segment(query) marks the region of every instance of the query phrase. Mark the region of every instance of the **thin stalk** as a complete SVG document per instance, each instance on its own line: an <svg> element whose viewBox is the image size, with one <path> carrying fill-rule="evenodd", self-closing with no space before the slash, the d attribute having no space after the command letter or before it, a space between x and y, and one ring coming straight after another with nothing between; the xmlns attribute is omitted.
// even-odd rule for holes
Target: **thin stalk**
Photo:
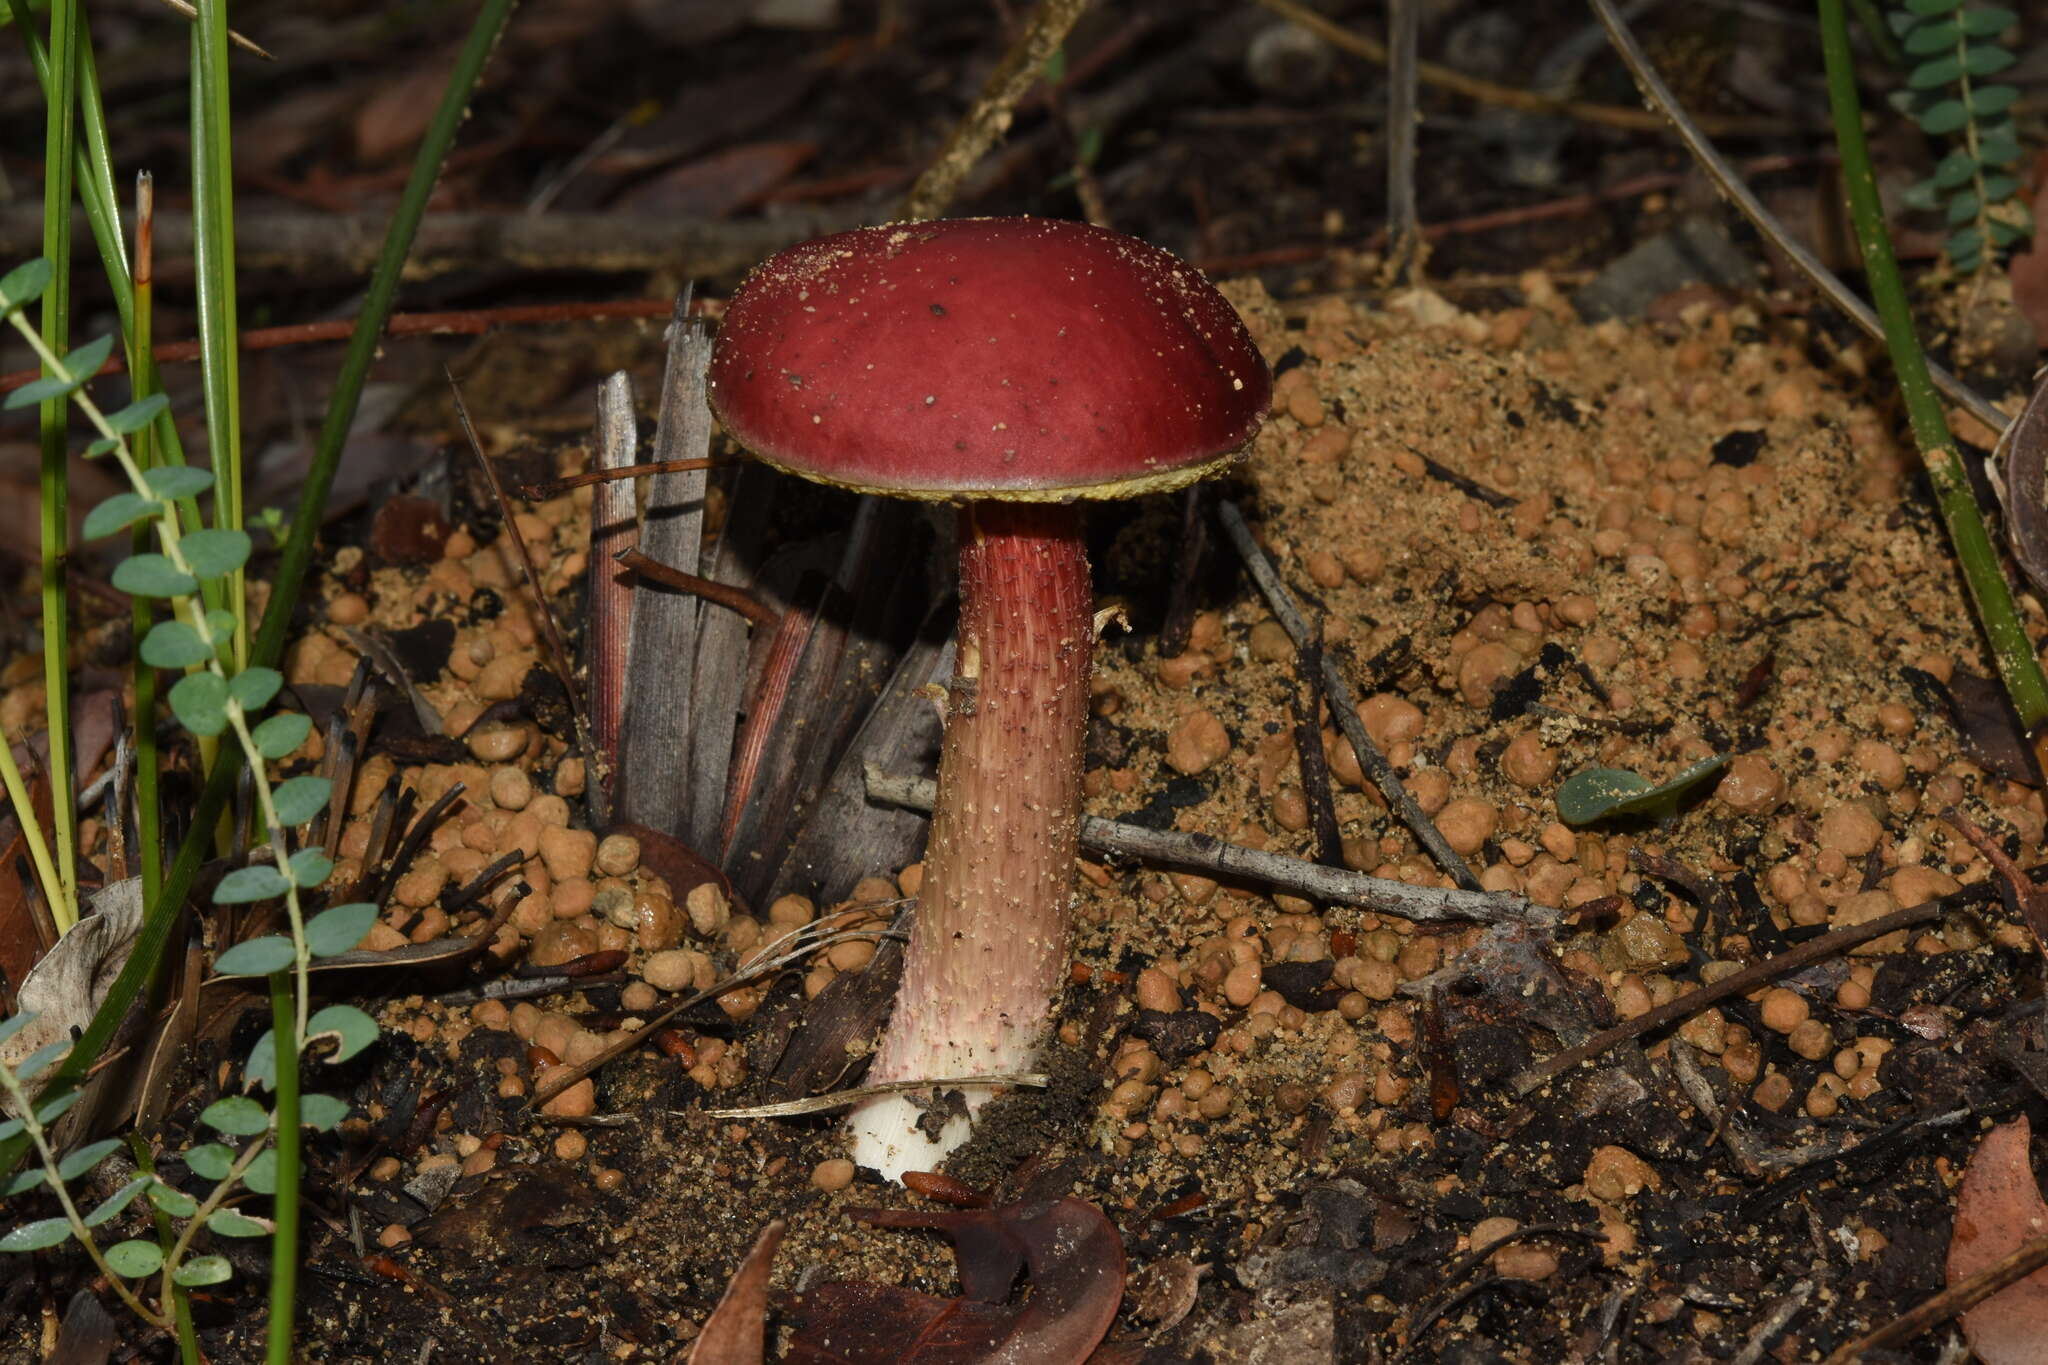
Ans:
<svg viewBox="0 0 2048 1365"><path fill-rule="evenodd" d="M1907 64L1905 56L1874 0L1849 0L1858 22L1872 46L1883 60L1895 70L1903 70Z"/></svg>
<svg viewBox="0 0 2048 1365"><path fill-rule="evenodd" d="M2029 736L2048 718L2048 685L2020 618L1965 472L1917 338L1907 296L1890 243L1863 130L1843 0L1818 0L1830 102L1854 227L1906 410L1944 521L2006 689Z"/></svg>
<svg viewBox="0 0 2048 1365"><path fill-rule="evenodd" d="M269 983L277 1057L273 1139L276 1152L276 1191L273 1203L274 1228L271 1241L270 1319L266 1329L267 1365L292 1365L291 1345L295 1318L296 1278L299 1258L300 1120L300 1050L304 1045L305 951L294 913L294 936L298 953L298 990L291 973L273 973Z"/></svg>
<svg viewBox="0 0 2048 1365"><path fill-rule="evenodd" d="M76 820L69 701L68 652L69 629L64 567L69 545L68 484L68 400L60 394L40 406L41 621L52 809L51 851L56 882L50 911L60 934L76 923ZM79 42L81 35L80 0L52 0L50 11L50 97L46 111L43 255L53 263L53 279L42 297L41 332L59 354L70 349L71 205L74 183ZM28 822L29 806L17 806Z"/></svg>
<svg viewBox="0 0 2048 1365"><path fill-rule="evenodd" d="M192 38L192 136L194 192L193 215L203 387L214 476L214 525L228 529L242 528L241 427L227 37L223 0L200 0ZM249 640L243 570L236 569L227 587L227 608L234 620L234 672L247 666Z"/></svg>
<svg viewBox="0 0 2048 1365"><path fill-rule="evenodd" d="M382 331L392 312L403 268L440 169L459 130L466 106L513 7L513 0L484 0L421 146L386 237L333 392L309 472L278 565L269 604L251 647L251 666L274 666L281 656L293 609L316 550L319 523ZM129 958L70 1053L54 1071L43 1096L51 1100L74 1088L101 1054L163 952L176 917L208 852L208 832L226 809L240 770L240 748L227 745L211 768L193 814L193 825L166 877L160 897L150 903ZM12 1172L29 1146L24 1136L0 1142L0 1176Z"/></svg>
<svg viewBox="0 0 2048 1365"><path fill-rule="evenodd" d="M163 855L158 776L156 671L142 662L138 648L133 658L134 736L136 759L135 798L144 905L154 904L162 886ZM145 171L137 176L133 322L128 331L133 397L138 400L159 390L152 351L154 194L152 176ZM158 464L154 424L135 433L133 444L137 465L146 471ZM153 623L152 599L138 594L132 603L134 640L143 641ZM137 525L132 540L135 554L148 551L148 527ZM125 812L115 812L114 818L125 819Z"/></svg>
<svg viewBox="0 0 2048 1365"><path fill-rule="evenodd" d="M77 152L77 188L119 318L124 341L132 343L135 303L114 184L108 134L89 29L81 27L78 69L79 102L84 136ZM47 105L52 96L47 46L33 24L25 20L31 8L22 0L7 0L9 15L22 34ZM151 425L162 463L183 465L186 457L172 417L168 410ZM188 530L202 526L195 498L185 498L178 504ZM207 584L209 606L222 606L219 586Z"/></svg>
<svg viewBox="0 0 2048 1365"><path fill-rule="evenodd" d="M199 1365L202 1359L191 1314L189 1289L172 1281L170 1305L177 1340L179 1344L181 1365ZM167 1265L177 1237L176 1227L170 1216L150 1201L150 1208L160 1248L166 1253ZM128 1136L129 1149L140 1173L155 1177L157 1173L149 1146L140 1133L131 1131Z"/></svg>

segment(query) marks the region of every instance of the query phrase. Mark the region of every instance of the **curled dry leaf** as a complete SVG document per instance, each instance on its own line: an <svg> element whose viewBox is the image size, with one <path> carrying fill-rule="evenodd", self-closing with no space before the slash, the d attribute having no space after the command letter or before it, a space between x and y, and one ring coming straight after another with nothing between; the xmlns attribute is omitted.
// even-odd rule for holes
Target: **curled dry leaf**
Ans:
<svg viewBox="0 0 2048 1365"><path fill-rule="evenodd" d="M770 1276L775 1254L786 1231L787 1223L776 1219L763 1228L750 1252L733 1275L723 1296L692 1346L688 1365L763 1365L765 1346L765 1324Z"/></svg>
<svg viewBox="0 0 2048 1365"><path fill-rule="evenodd" d="M1947 1261L1947 1282L1952 1286L2012 1254L2026 1243L2048 1235L2048 1204L2043 1199L2030 1163L2030 1125L2024 1116L1991 1129L1971 1158L1958 1193L1956 1215ZM1986 1365L2048 1365L2048 1269L2009 1286L1962 1314L1961 1321L1971 1348Z"/></svg>
<svg viewBox="0 0 2048 1365"><path fill-rule="evenodd" d="M48 1044L75 1036L74 1031L85 1029L129 957L141 925L144 909L139 878L128 878L92 894L92 913L82 917L30 971L17 994L16 1011L35 1015L32 1021L0 1043L0 1061L18 1067L30 1054ZM44 1074L30 1089L39 1092Z"/></svg>
<svg viewBox="0 0 2048 1365"><path fill-rule="evenodd" d="M2006 528L2015 557L2037 588L2048 587L2048 370L2043 371L2023 412L2006 428L1997 453L1997 467L2003 481Z"/></svg>
<svg viewBox="0 0 2048 1365"><path fill-rule="evenodd" d="M936 1230L953 1243L964 1297L949 1300L890 1285L828 1282L793 1297L789 1308L796 1332L786 1359L792 1365L1077 1365L1089 1360L1115 1317L1124 1290L1125 1262L1121 1239L1107 1217L1087 1202L1072 1197L994 1209L929 1211L864 1209L850 1212L876 1226ZM1006 1303L1021 1268L1031 1283L1020 1303Z"/></svg>

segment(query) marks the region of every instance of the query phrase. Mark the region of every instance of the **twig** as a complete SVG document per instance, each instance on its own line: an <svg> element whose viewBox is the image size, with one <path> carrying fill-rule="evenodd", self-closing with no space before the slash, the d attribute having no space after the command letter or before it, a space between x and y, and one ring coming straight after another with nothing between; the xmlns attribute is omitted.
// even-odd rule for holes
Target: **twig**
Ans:
<svg viewBox="0 0 2048 1365"><path fill-rule="evenodd" d="M1558 115L1592 124L1634 131L1663 131L1664 123L1656 114L1637 109L1579 102L1485 81L1435 63L1421 61L1416 64L1420 81L1484 103L1538 113ZM1388 65L1391 53L1376 40L1341 26L1295 0L1256 0L1263 7L1315 33L1338 48L1377 64ZM1719 117L1706 120L1716 131L1729 135L1773 136L1783 134L1796 126L1779 116L1762 117Z"/></svg>
<svg viewBox="0 0 2048 1365"><path fill-rule="evenodd" d="M901 1093L941 1091L951 1088L1002 1086L1026 1088L1044 1088L1050 1084L1050 1075L1026 1072L898 1081L861 1086L783 1102L745 1108L700 1111L708 1118L759 1118L800 1116L839 1109L872 1097Z"/></svg>
<svg viewBox="0 0 2048 1365"><path fill-rule="evenodd" d="M530 1103L536 1109L569 1087L586 1078L608 1062L640 1045L673 1019L698 1004L771 975L813 953L851 940L876 938L876 931L864 929L831 931L829 919L804 924L768 944L762 956L707 989L690 994L647 1021L639 1030L609 1045L582 1064L549 1071L547 1081L534 1092Z"/></svg>
<svg viewBox="0 0 2048 1365"><path fill-rule="evenodd" d="M394 315L382 334L387 337L429 335L472 335L511 325L547 325L578 321L629 320L664 316L671 306L666 301L635 299L584 303L514 306L494 309ZM249 351L346 340L355 326L353 318L333 321L291 324L242 332L237 339L240 350ZM151 352L157 364L200 359L200 342L189 341L158 345ZM41 371L31 369L0 375L0 393L36 379ZM126 371L125 357L117 351L95 372L98 376Z"/></svg>
<svg viewBox="0 0 2048 1365"><path fill-rule="evenodd" d="M1041 77L1046 63L1059 47L1087 4L1087 0L1041 0L987 81L973 104L905 198L899 210L900 218L918 220L933 218L945 212L966 175L1008 128L1018 101Z"/></svg>
<svg viewBox="0 0 2048 1365"><path fill-rule="evenodd" d="M1389 30L1387 168L1389 269L1393 284L1405 286L1413 282L1424 260L1415 182L1418 133L1417 56L1422 0L1389 0Z"/></svg>
<svg viewBox="0 0 2048 1365"><path fill-rule="evenodd" d="M637 550L626 550L616 557L620 565L653 582L676 591L691 594L729 609L764 628L773 629L780 621L782 615L756 597L732 585L680 570L653 560Z"/></svg>
<svg viewBox="0 0 2048 1365"><path fill-rule="evenodd" d="M491 460L485 454L476 435L460 389L452 373L444 367L444 374L449 384L455 414L488 485L503 521L503 532L515 547L543 629L550 664L564 692L580 752L588 756L594 752L588 717L574 671L574 665L525 537L519 533L515 518Z"/></svg>
<svg viewBox="0 0 2048 1365"><path fill-rule="evenodd" d="M1764 237L1780 250L1823 295L1874 340L1885 341L1884 326L1873 309L1802 245L1792 239L1712 145L1699 121L1688 115L1656 71L1629 28L1609 0L1590 0L1593 10L1657 116L1668 119L1708 177ZM2009 419L1957 376L1930 361L1927 365L1935 386L1995 432L2003 432Z"/></svg>
<svg viewBox="0 0 2048 1365"><path fill-rule="evenodd" d="M1806 1305L1816 1287L1812 1279L1801 1279L1776 1301L1749 1335L1742 1350L1730 1359L1729 1365L1756 1365L1764 1356L1767 1348Z"/></svg>
<svg viewBox="0 0 2048 1365"><path fill-rule="evenodd" d="M1345 904L1418 922L1438 921L1528 924L1554 923L1558 912L1513 894L1449 888L1421 887L1233 844L1206 834L1155 830L1133 824L1083 816L1079 842L1098 851L1193 869L1218 877L1254 881L1309 899ZM936 784L930 779L886 775L870 767L866 780L871 799L929 812L935 802Z"/></svg>
<svg viewBox="0 0 2048 1365"><path fill-rule="evenodd" d="M1949 1286L1890 1323L1839 1348L1827 1358L1823 1365L1852 1365L1863 1360L1866 1353L1901 1345L1936 1325L1965 1311L2048 1264L2048 1236L2027 1242L2006 1257L1974 1275Z"/></svg>
<svg viewBox="0 0 2048 1365"><path fill-rule="evenodd" d="M617 478L599 484L592 501L588 636L586 640L594 769L586 786L592 796L594 823L602 830L609 822L619 765L623 703L634 589L618 570L617 559L636 550L639 536L634 485ZM598 391L596 474L615 475L634 466L638 438L633 387L629 375L621 369L606 377Z"/></svg>
<svg viewBox="0 0 2048 1365"><path fill-rule="evenodd" d="M521 496L536 500L547 500L579 487L611 485L653 475L707 470L732 461L716 457L707 457L610 465L548 481L517 485Z"/></svg>
<svg viewBox="0 0 2048 1365"><path fill-rule="evenodd" d="M1515 1076L1510 1084L1517 1094L1530 1094L1556 1076L1604 1052L1612 1046L1690 1016L1727 997L1749 991L1764 982L1827 959L1860 943L1940 918L1955 897L1944 897L1873 920L1826 933L1775 957L1756 962L1720 980L1687 993L1548 1058Z"/></svg>
<svg viewBox="0 0 2048 1365"><path fill-rule="evenodd" d="M1480 882L1463 858L1457 854L1403 785L1360 721L1347 684L1333 660L1326 654L1322 661L1323 685L1335 723L1352 747L1360 765L1430 856L1467 891L1480 892ZM1217 508L1221 522L1276 616L1298 649L1310 638L1307 626L1292 598L1235 503L1224 500Z"/></svg>

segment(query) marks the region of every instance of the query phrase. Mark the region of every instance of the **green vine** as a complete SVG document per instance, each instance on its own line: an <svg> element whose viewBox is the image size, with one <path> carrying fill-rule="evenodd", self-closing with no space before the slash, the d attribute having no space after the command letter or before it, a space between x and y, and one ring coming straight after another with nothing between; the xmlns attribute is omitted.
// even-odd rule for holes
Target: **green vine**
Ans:
<svg viewBox="0 0 2048 1365"><path fill-rule="evenodd" d="M2010 112L2020 93L2015 87L1987 79L2012 66L2016 56L1996 40L2018 22L2015 12L2001 7L1967 6L1960 0L1906 0L1890 19L1911 62L1906 91L1897 98L1902 109L1930 136L1961 141L1939 162L1933 175L1909 189L1906 202L1917 209L1943 209L1952 232L1944 246L1958 272L1975 272L1989 265L1995 253L2031 233L2031 216L2018 198L2019 182L2015 169L2022 151Z"/></svg>

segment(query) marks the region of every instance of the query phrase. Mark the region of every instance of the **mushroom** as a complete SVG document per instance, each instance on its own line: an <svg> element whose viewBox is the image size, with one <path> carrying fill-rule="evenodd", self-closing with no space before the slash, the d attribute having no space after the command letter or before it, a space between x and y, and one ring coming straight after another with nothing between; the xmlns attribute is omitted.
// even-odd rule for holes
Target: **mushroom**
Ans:
<svg viewBox="0 0 2048 1365"><path fill-rule="evenodd" d="M1018 218L932 221L857 230L800 244L762 263L731 298L710 367L710 403L728 433L764 461L804 477L868 493L959 504L959 638L920 899L893 1014L869 1069L871 1083L1019 1073L1031 1069L1065 973L1094 627L1090 577L1076 500L1130 497L1180 488L1236 461L1270 405L1271 374L1233 308L1199 273L1151 244L1082 223ZM965 1113L939 1119L919 1098L892 1095L867 1101L851 1114L855 1160L892 1178L937 1164L970 1134ZM970 1113L993 1091L965 1086Z"/></svg>

